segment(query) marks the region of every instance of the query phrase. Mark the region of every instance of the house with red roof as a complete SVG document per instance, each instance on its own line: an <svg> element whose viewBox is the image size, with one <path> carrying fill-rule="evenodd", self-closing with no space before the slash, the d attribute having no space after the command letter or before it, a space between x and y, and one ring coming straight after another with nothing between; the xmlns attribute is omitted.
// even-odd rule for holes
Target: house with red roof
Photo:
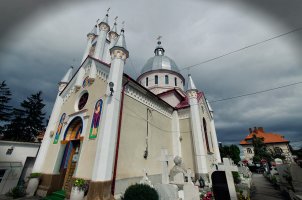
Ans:
<svg viewBox="0 0 302 200"><path fill-rule="evenodd" d="M264 131L263 127L254 127L254 129L250 128L249 129L249 133L245 138L245 139L240 142L240 144L243 148L244 156L247 161L252 161L254 154L254 149L252 143L254 135L255 136L259 138L262 138L264 143L266 144L267 150L273 153L275 153L280 154L285 156L285 162L291 162L292 160L292 154L289 147L289 141L285 139L283 135L278 134Z"/></svg>

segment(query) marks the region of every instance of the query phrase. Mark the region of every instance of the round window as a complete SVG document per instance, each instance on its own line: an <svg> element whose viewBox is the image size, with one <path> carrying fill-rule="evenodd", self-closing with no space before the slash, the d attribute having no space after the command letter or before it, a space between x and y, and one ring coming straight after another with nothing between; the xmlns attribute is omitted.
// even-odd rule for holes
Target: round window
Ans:
<svg viewBox="0 0 302 200"><path fill-rule="evenodd" d="M78 108L79 110L84 109L82 108L86 105L88 98L89 94L87 92L83 94L80 98L78 104Z"/></svg>

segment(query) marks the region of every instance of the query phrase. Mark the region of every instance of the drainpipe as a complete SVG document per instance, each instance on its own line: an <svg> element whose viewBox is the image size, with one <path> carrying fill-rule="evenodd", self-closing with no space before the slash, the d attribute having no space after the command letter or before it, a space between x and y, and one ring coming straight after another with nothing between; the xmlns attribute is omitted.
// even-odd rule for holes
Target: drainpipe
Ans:
<svg viewBox="0 0 302 200"><path fill-rule="evenodd" d="M122 120L122 116L124 101L125 91L125 87L129 82L129 77L127 81L127 82L123 85L121 101L119 117L118 132L116 147L115 157L114 166L113 176L111 188L111 192L114 197L115 186L116 176L117 169L118 155L120 139L121 129Z"/></svg>

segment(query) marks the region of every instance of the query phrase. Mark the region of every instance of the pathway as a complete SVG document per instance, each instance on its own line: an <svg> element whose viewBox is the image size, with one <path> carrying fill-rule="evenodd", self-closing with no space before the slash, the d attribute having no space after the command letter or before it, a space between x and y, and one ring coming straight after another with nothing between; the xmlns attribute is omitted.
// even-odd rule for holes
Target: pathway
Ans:
<svg viewBox="0 0 302 200"><path fill-rule="evenodd" d="M274 189L274 188L268 180L261 174L253 174L253 183L255 187L255 190L252 196L251 200L264 200L262 199L269 200L286 200L286 198L282 196L281 191Z"/></svg>

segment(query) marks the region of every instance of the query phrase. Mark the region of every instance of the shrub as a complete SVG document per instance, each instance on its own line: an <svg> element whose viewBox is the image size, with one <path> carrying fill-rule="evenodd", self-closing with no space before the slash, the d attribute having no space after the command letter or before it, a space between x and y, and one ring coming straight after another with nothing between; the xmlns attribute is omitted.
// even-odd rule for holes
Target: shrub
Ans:
<svg viewBox="0 0 302 200"><path fill-rule="evenodd" d="M79 188L79 190L83 190L85 193L88 189L88 184L84 179L78 178L74 181L73 186Z"/></svg>
<svg viewBox="0 0 302 200"><path fill-rule="evenodd" d="M7 193L6 192L6 196L13 197L13 199L20 198L20 197L24 197L26 194L25 190L23 186L16 186Z"/></svg>
<svg viewBox="0 0 302 200"><path fill-rule="evenodd" d="M232 172L233 177L235 184L239 184L241 181L240 176L238 172Z"/></svg>
<svg viewBox="0 0 302 200"><path fill-rule="evenodd" d="M157 191L153 188L148 185L144 184L136 184L128 187L125 192L123 200L159 200L159 197Z"/></svg>

